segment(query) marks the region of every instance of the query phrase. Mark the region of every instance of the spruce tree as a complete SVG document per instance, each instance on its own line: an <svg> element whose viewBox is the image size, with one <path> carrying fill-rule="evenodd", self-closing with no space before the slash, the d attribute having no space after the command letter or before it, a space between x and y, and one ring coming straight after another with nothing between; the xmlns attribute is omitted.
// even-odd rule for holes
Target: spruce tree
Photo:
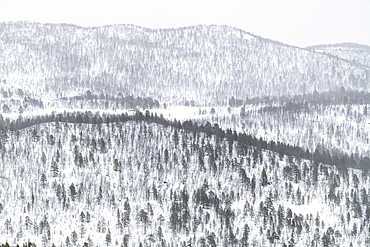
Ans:
<svg viewBox="0 0 370 247"><path fill-rule="evenodd" d="M268 185L268 181L266 171L264 167L261 174L261 184L262 186L266 186Z"/></svg>
<svg viewBox="0 0 370 247"><path fill-rule="evenodd" d="M250 229L248 225L249 224L245 224L243 228L242 238L241 238L240 242L241 246L245 247L249 246L248 242L249 238Z"/></svg>
<svg viewBox="0 0 370 247"><path fill-rule="evenodd" d="M108 231L105 238L105 242L107 246L111 243L112 239L111 238L111 233L109 228L108 227Z"/></svg>
<svg viewBox="0 0 370 247"><path fill-rule="evenodd" d="M40 179L41 185L41 186L44 190L47 184L47 181L46 176L43 172Z"/></svg>
<svg viewBox="0 0 370 247"><path fill-rule="evenodd" d="M56 161L52 161L52 163L50 169L51 172L53 177L57 177L59 173L59 170L58 165Z"/></svg>

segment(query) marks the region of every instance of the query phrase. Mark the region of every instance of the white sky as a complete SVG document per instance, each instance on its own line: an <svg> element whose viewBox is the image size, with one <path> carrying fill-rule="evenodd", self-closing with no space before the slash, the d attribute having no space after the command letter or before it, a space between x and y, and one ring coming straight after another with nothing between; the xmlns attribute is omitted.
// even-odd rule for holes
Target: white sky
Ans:
<svg viewBox="0 0 370 247"><path fill-rule="evenodd" d="M98 26L108 24L135 24L140 26L157 28L186 26L198 24L224 24L242 29L261 36L293 45L304 46L319 44L347 42L353 42L370 45L370 0L247 0L241 1L229 0L86 0L0 0L0 22L24 20L48 23L72 23L83 26Z"/></svg>

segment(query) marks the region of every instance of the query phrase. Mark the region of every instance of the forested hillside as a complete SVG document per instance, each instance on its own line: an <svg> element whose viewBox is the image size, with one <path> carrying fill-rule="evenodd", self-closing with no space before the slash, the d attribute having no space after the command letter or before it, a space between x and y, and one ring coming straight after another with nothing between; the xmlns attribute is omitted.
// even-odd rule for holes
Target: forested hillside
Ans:
<svg viewBox="0 0 370 247"><path fill-rule="evenodd" d="M87 28L65 24L44 24L25 22L0 23L0 242L1 246L50 247L138 246L142 247L207 246L370 246L370 153L369 134L370 80L369 47L356 44L322 45L305 48L294 47L226 26L202 25L173 29L149 29L131 25L115 25Z"/></svg>
<svg viewBox="0 0 370 247"><path fill-rule="evenodd" d="M144 115L137 112L134 117L93 116L92 120L82 114L68 114L58 118L69 121L34 124L34 121L49 121L45 118L13 123L10 129L1 133L1 155L0 228L1 238L12 244L21 244L30 240L40 246L81 246L86 242L91 246L115 245L122 246L189 246L289 246L365 246L370 243L368 234L370 214L368 194L369 181L367 172L335 164L327 165L316 162L315 155L305 154L309 159L291 155L296 148L287 146L278 153L271 151L273 146L255 138L220 129L215 125L196 126L189 121L181 122L167 121L148 112Z"/></svg>
<svg viewBox="0 0 370 247"><path fill-rule="evenodd" d="M342 44L337 44L317 45L309 47L307 48L310 50L314 50L325 53L326 54L333 55L350 61L359 65L362 65L368 68L370 68L370 46L363 45L352 43L340 43Z"/></svg>
<svg viewBox="0 0 370 247"><path fill-rule="evenodd" d="M340 87L367 92L370 79L369 69L354 63L308 50L290 46L256 36L241 30L225 26L207 26L201 25L175 29L148 29L130 25L117 25L89 28L63 24L44 24L24 22L0 23L0 75L3 83L10 83L21 88L29 95L35 98L45 97L53 99L64 96L75 96L76 92L82 94L89 90L98 94L106 94L115 95L119 92L125 95L132 95L136 97L151 97L166 103L180 104L193 100L198 106L213 105L227 105L230 97L245 99L256 97L301 95L314 92L337 91Z"/></svg>
<svg viewBox="0 0 370 247"><path fill-rule="evenodd" d="M336 105L325 105L300 102L286 102L288 103L260 105L247 105L244 107L231 107L227 109L221 108L214 108L214 112L208 108L194 108L195 115L183 114L202 124L206 124L206 122L217 123L223 128L229 128L238 131L244 131L248 134L270 141L278 142L278 141L292 145L297 145L309 150L312 152L316 149L320 150L325 149L330 150L330 155L336 154L338 151L350 155L361 155L370 157L369 129L370 117L368 113L368 104L362 105L358 104Z"/></svg>

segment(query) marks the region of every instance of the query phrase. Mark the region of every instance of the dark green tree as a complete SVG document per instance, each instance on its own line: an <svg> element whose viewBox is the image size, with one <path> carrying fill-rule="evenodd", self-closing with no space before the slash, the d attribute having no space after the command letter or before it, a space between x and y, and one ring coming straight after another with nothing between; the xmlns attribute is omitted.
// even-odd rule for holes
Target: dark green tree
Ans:
<svg viewBox="0 0 370 247"><path fill-rule="evenodd" d="M261 174L261 184L262 186L266 186L268 185L268 181L266 171L264 167Z"/></svg>
<svg viewBox="0 0 370 247"><path fill-rule="evenodd" d="M108 227L108 231L105 238L105 242L107 246L112 242L111 233L109 228Z"/></svg>
<svg viewBox="0 0 370 247"><path fill-rule="evenodd" d="M10 234L8 233L12 231L12 226L11 219L6 219L5 222L4 227L5 225L6 234Z"/></svg>
<svg viewBox="0 0 370 247"><path fill-rule="evenodd" d="M114 159L113 170L117 172L121 172L122 168L121 162L118 161L118 159Z"/></svg>
<svg viewBox="0 0 370 247"><path fill-rule="evenodd" d="M288 242L288 247L295 247L296 243L295 244L294 233L292 230L291 237Z"/></svg>
<svg viewBox="0 0 370 247"><path fill-rule="evenodd" d="M45 165L47 160L46 161L46 156L44 152L42 152L41 160L44 165Z"/></svg>
<svg viewBox="0 0 370 247"><path fill-rule="evenodd" d="M83 211L81 211L79 218L81 223L84 223L85 221L86 216L85 215Z"/></svg>
<svg viewBox="0 0 370 247"><path fill-rule="evenodd" d="M77 192L75 187L73 183L70 185L69 191L69 195L72 201L76 201L75 200L77 196Z"/></svg>
<svg viewBox="0 0 370 247"><path fill-rule="evenodd" d="M50 169L53 177L57 177L59 173L59 169L58 165L56 161L52 161L52 163Z"/></svg>
<svg viewBox="0 0 370 247"><path fill-rule="evenodd" d="M71 245L70 241L69 236L66 237L65 246L68 247Z"/></svg>
<svg viewBox="0 0 370 247"><path fill-rule="evenodd" d="M173 142L174 142L175 147L176 149L179 143L179 136L177 131L176 128L172 137Z"/></svg>
<svg viewBox="0 0 370 247"><path fill-rule="evenodd" d="M144 231L146 234L146 228L151 225L151 221L148 214L145 210L141 209L138 214L136 220L137 218L138 223L141 223L144 227Z"/></svg>
<svg viewBox="0 0 370 247"><path fill-rule="evenodd" d="M91 217L88 211L86 214L86 223L90 223L91 221Z"/></svg>
<svg viewBox="0 0 370 247"><path fill-rule="evenodd" d="M245 224L243 228L242 239L241 237L240 243L242 247L246 247L249 246L248 239L249 241L249 237L250 229L248 225L249 224Z"/></svg>
<svg viewBox="0 0 370 247"><path fill-rule="evenodd" d="M41 185L42 186L40 187L45 188L47 184L47 181L46 176L43 172L40 179Z"/></svg>
<svg viewBox="0 0 370 247"><path fill-rule="evenodd" d="M82 223L81 222L79 229L80 237L83 238L84 238L84 236L86 233L86 228L84 224Z"/></svg>
<svg viewBox="0 0 370 247"><path fill-rule="evenodd" d="M71 240L74 246L75 244L76 246L76 244L78 240L78 236L76 232L77 231L73 231L71 235Z"/></svg>
<svg viewBox="0 0 370 247"><path fill-rule="evenodd" d="M128 198L126 198L124 205L124 210L122 222L124 227L128 227L130 224L130 216L131 210Z"/></svg>

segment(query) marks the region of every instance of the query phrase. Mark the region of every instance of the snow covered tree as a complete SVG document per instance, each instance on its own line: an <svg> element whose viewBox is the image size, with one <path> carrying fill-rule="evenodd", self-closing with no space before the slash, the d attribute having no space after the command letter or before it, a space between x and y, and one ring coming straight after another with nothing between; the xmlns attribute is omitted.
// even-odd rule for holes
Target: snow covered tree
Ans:
<svg viewBox="0 0 370 247"><path fill-rule="evenodd" d="M65 242L65 246L68 247L71 245L70 241L69 236L67 236Z"/></svg>
<svg viewBox="0 0 370 247"><path fill-rule="evenodd" d="M157 230L157 233L158 241L161 242L163 237L163 232L161 226L159 226Z"/></svg>
<svg viewBox="0 0 370 247"><path fill-rule="evenodd" d="M77 235L76 231L73 231L71 235L71 240L74 246L75 245L76 245L78 239L78 235Z"/></svg>
<svg viewBox="0 0 370 247"><path fill-rule="evenodd" d="M86 214L86 223L90 223L91 221L91 217L88 211Z"/></svg>
<svg viewBox="0 0 370 247"><path fill-rule="evenodd" d="M105 238L105 242L107 246L112 242L110 229L108 227L108 231Z"/></svg>
<svg viewBox="0 0 370 247"><path fill-rule="evenodd" d="M116 229L119 229L121 232L123 229L123 224L121 222L121 215L118 207L117 210L117 216Z"/></svg>
<svg viewBox="0 0 370 247"><path fill-rule="evenodd" d="M83 211L81 211L79 218L81 223L82 221L82 223L86 221L85 220L86 217Z"/></svg>
<svg viewBox="0 0 370 247"><path fill-rule="evenodd" d="M77 194L76 188L75 187L73 183L72 183L69 188L69 195L72 201L75 201Z"/></svg>
<svg viewBox="0 0 370 247"><path fill-rule="evenodd" d="M117 172L121 172L121 166L122 168L121 162L120 162L116 159L114 159L113 170Z"/></svg>
<svg viewBox="0 0 370 247"><path fill-rule="evenodd" d="M127 197L124 204L124 210L123 217L122 222L123 220L123 225L124 227L128 227L130 224L130 214L131 212L130 205Z"/></svg>
<svg viewBox="0 0 370 247"><path fill-rule="evenodd" d="M261 175L261 185L263 186L267 186L268 184L267 174L265 168L263 168Z"/></svg>
<svg viewBox="0 0 370 247"><path fill-rule="evenodd" d="M249 246L248 239L249 241L249 237L250 229L248 225L249 224L245 224L243 228L242 237L240 240L240 242L241 246L245 247Z"/></svg>
<svg viewBox="0 0 370 247"><path fill-rule="evenodd" d="M296 245L294 237L294 233L292 230L291 236L288 242L288 244L289 242L288 247L295 247Z"/></svg>
<svg viewBox="0 0 370 247"><path fill-rule="evenodd" d="M5 222L4 227L5 225L6 234L10 234L8 233L12 231L12 226L11 219L6 219Z"/></svg>
<svg viewBox="0 0 370 247"><path fill-rule="evenodd" d="M93 247L94 245L92 239L91 240L90 235L87 240L88 242L88 247Z"/></svg>
<svg viewBox="0 0 370 247"><path fill-rule="evenodd" d="M42 152L41 158L41 162L45 165L47 160L46 161L46 156L44 152Z"/></svg>
<svg viewBox="0 0 370 247"><path fill-rule="evenodd" d="M41 186L44 190L47 184L47 181L46 176L43 172L40 179L41 185Z"/></svg>
<svg viewBox="0 0 370 247"><path fill-rule="evenodd" d="M53 177L57 177L59 173L59 170L58 165L56 161L52 161L52 163L50 169L51 172Z"/></svg>
<svg viewBox="0 0 370 247"><path fill-rule="evenodd" d="M174 142L175 147L176 149L179 143L179 136L177 131L176 128L172 137L173 142Z"/></svg>
<svg viewBox="0 0 370 247"><path fill-rule="evenodd" d="M84 224L82 223L81 222L79 229L80 237L81 239L84 238L85 233L86 235L86 230L87 230Z"/></svg>
<svg viewBox="0 0 370 247"><path fill-rule="evenodd" d="M46 235L44 234L42 237L42 243L43 247L47 247L49 242L49 241Z"/></svg>
<svg viewBox="0 0 370 247"><path fill-rule="evenodd" d="M138 222L138 223L142 223L144 227L144 231L146 234L146 228L151 225L151 221L148 214L145 210L141 209L138 213L137 218L136 218Z"/></svg>

